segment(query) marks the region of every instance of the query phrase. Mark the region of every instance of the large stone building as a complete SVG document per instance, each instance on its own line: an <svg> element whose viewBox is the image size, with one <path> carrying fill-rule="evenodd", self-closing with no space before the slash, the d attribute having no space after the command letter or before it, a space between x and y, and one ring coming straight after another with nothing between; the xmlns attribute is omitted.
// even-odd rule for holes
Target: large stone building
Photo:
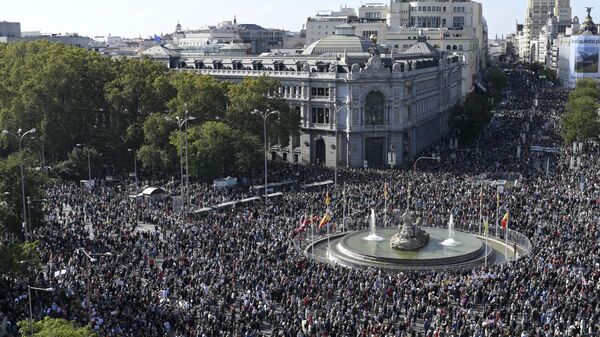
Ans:
<svg viewBox="0 0 600 337"><path fill-rule="evenodd" d="M474 84L480 81L481 71L486 68L487 50L487 25L483 17L481 4L470 0L423 0L419 1L397 0L390 0L390 3L368 3L361 6L356 14L354 10L347 8L342 8L338 11L327 13L320 13L307 19L306 26L307 43L311 43L319 39L335 34L334 28L341 23L348 23L356 28L356 34L365 38L376 35L381 43L399 54L412 46L421 31L429 42L438 50L447 50L463 56L463 94L469 92L474 88Z"/></svg>
<svg viewBox="0 0 600 337"><path fill-rule="evenodd" d="M573 18L570 4L570 0L529 0L524 24L521 30L517 30L515 45L520 59L526 62L540 62L548 65L552 63L556 64L556 55L554 55L554 61L552 61L552 55L557 53L556 47L554 43L559 36L569 35L573 34L572 31L578 29L578 17Z"/></svg>
<svg viewBox="0 0 600 337"><path fill-rule="evenodd" d="M14 22L0 21L0 42L8 42L9 39L22 37L21 36L21 27L19 22Z"/></svg>
<svg viewBox="0 0 600 337"><path fill-rule="evenodd" d="M278 92L301 117L301 135L291 140L289 146L282 148L277 145L270 146L271 157L293 162L312 163L334 166L371 167L389 164L388 158L395 158L395 163L399 164L427 148L448 133L448 111L461 98L462 58L450 51L438 51L421 35L402 53L392 53L386 48L355 34L354 27L348 24L338 25L334 34L315 42L306 48L302 54L267 54L259 56L217 57L200 57L182 63L185 67L178 70L210 75L219 79L237 82L249 77L266 75L278 79L281 84Z"/></svg>

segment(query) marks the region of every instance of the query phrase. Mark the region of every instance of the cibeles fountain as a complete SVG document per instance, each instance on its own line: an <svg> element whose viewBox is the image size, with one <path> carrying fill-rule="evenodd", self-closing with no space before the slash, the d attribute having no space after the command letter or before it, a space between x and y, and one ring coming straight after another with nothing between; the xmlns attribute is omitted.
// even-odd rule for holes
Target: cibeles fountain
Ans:
<svg viewBox="0 0 600 337"><path fill-rule="evenodd" d="M415 223L413 215L407 212L402 217L402 222L398 229L398 233L392 236L390 240L390 248L397 249L403 251L410 251L417 250L428 244L430 237L430 235L421 228L422 220L420 217L416 223Z"/></svg>
<svg viewBox="0 0 600 337"><path fill-rule="evenodd" d="M493 249L487 242L484 237L460 231L454 230L454 217L450 216L448 223L448 228L437 228L424 226L422 218L417 218L412 211L407 210L399 217L393 215L385 221L396 225L388 227L378 227L376 221L375 210L371 210L366 229L357 231L339 233L332 236L328 240L322 239L308 245L306 252L317 252L323 258L335 263L354 268L370 267L386 269L405 270L435 270L475 268L484 264L492 264L504 259L497 253L500 249ZM494 245L502 244L502 240L494 240Z"/></svg>

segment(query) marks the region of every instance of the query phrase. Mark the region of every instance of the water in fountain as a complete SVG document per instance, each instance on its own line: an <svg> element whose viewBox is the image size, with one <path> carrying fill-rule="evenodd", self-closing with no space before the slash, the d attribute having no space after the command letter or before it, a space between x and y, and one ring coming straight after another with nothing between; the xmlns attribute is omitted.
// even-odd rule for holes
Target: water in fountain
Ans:
<svg viewBox="0 0 600 337"><path fill-rule="evenodd" d="M451 213L450 218L448 224L448 235L449 237L441 243L441 245L454 247L459 245L460 243L453 239L454 225L453 215Z"/></svg>
<svg viewBox="0 0 600 337"><path fill-rule="evenodd" d="M371 213L369 219L371 230L371 231L370 235L364 238L364 240L371 241L381 241L385 239L381 237L376 234L375 214L375 213L374 209L371 209Z"/></svg>

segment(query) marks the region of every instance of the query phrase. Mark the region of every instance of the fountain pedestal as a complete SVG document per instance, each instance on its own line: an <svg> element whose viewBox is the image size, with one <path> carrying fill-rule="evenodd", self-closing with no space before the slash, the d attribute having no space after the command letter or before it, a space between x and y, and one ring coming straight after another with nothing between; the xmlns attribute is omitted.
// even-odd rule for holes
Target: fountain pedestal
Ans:
<svg viewBox="0 0 600 337"><path fill-rule="evenodd" d="M429 234L420 228L421 220L420 218L415 224L412 214L407 212L402 217L402 223L399 227L398 233L392 236L390 240L390 247L394 249L406 251L419 249L425 246L429 243Z"/></svg>

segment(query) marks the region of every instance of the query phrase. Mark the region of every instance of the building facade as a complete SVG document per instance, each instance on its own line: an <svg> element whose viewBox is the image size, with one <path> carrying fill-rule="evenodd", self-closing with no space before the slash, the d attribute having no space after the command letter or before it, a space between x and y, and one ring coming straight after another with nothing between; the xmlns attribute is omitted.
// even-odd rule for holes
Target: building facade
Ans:
<svg viewBox="0 0 600 337"><path fill-rule="evenodd" d="M0 42L6 42L10 38L17 38L21 37L21 27L19 22L14 22L0 21Z"/></svg>
<svg viewBox="0 0 600 337"><path fill-rule="evenodd" d="M397 0L392 0L388 3L370 3L362 5L356 14L353 9L343 8L338 11L321 14L307 18L306 28L307 42L309 44L321 38L335 34L334 27L342 23L348 23L355 27L357 35L368 39L371 35L377 36L380 44L385 45L395 52L401 53L411 47L421 32L433 46L440 50L446 50L460 55L463 59L463 82L462 93L466 94L474 88L474 84L480 81L480 75L486 66L488 41L487 34L487 25L482 12L482 7L480 3L468 0L423 0L419 1Z"/></svg>
<svg viewBox="0 0 600 337"><path fill-rule="evenodd" d="M199 58L178 70L210 75L221 80L237 82L247 77L270 76L280 81L279 95L284 98L292 110L301 115L301 132L299 137L293 137L287 147L270 146L271 157L292 162L309 163L331 166L376 167L390 164L387 158L395 158L394 163L398 165L424 150L445 136L448 131L448 114L452 107L461 98L462 58L455 54L436 50L422 35L402 54L386 54L386 49L355 34L353 26L345 24L336 29L336 34L315 42L300 55L285 55L273 54L254 56Z"/></svg>
<svg viewBox="0 0 600 337"><path fill-rule="evenodd" d="M588 13L580 27L581 31L579 35L561 36L558 41L558 76L563 86L568 87L574 87L578 79L585 78L589 78L594 79L600 83L600 38L598 26L594 22L591 16L591 8L587 8Z"/></svg>

